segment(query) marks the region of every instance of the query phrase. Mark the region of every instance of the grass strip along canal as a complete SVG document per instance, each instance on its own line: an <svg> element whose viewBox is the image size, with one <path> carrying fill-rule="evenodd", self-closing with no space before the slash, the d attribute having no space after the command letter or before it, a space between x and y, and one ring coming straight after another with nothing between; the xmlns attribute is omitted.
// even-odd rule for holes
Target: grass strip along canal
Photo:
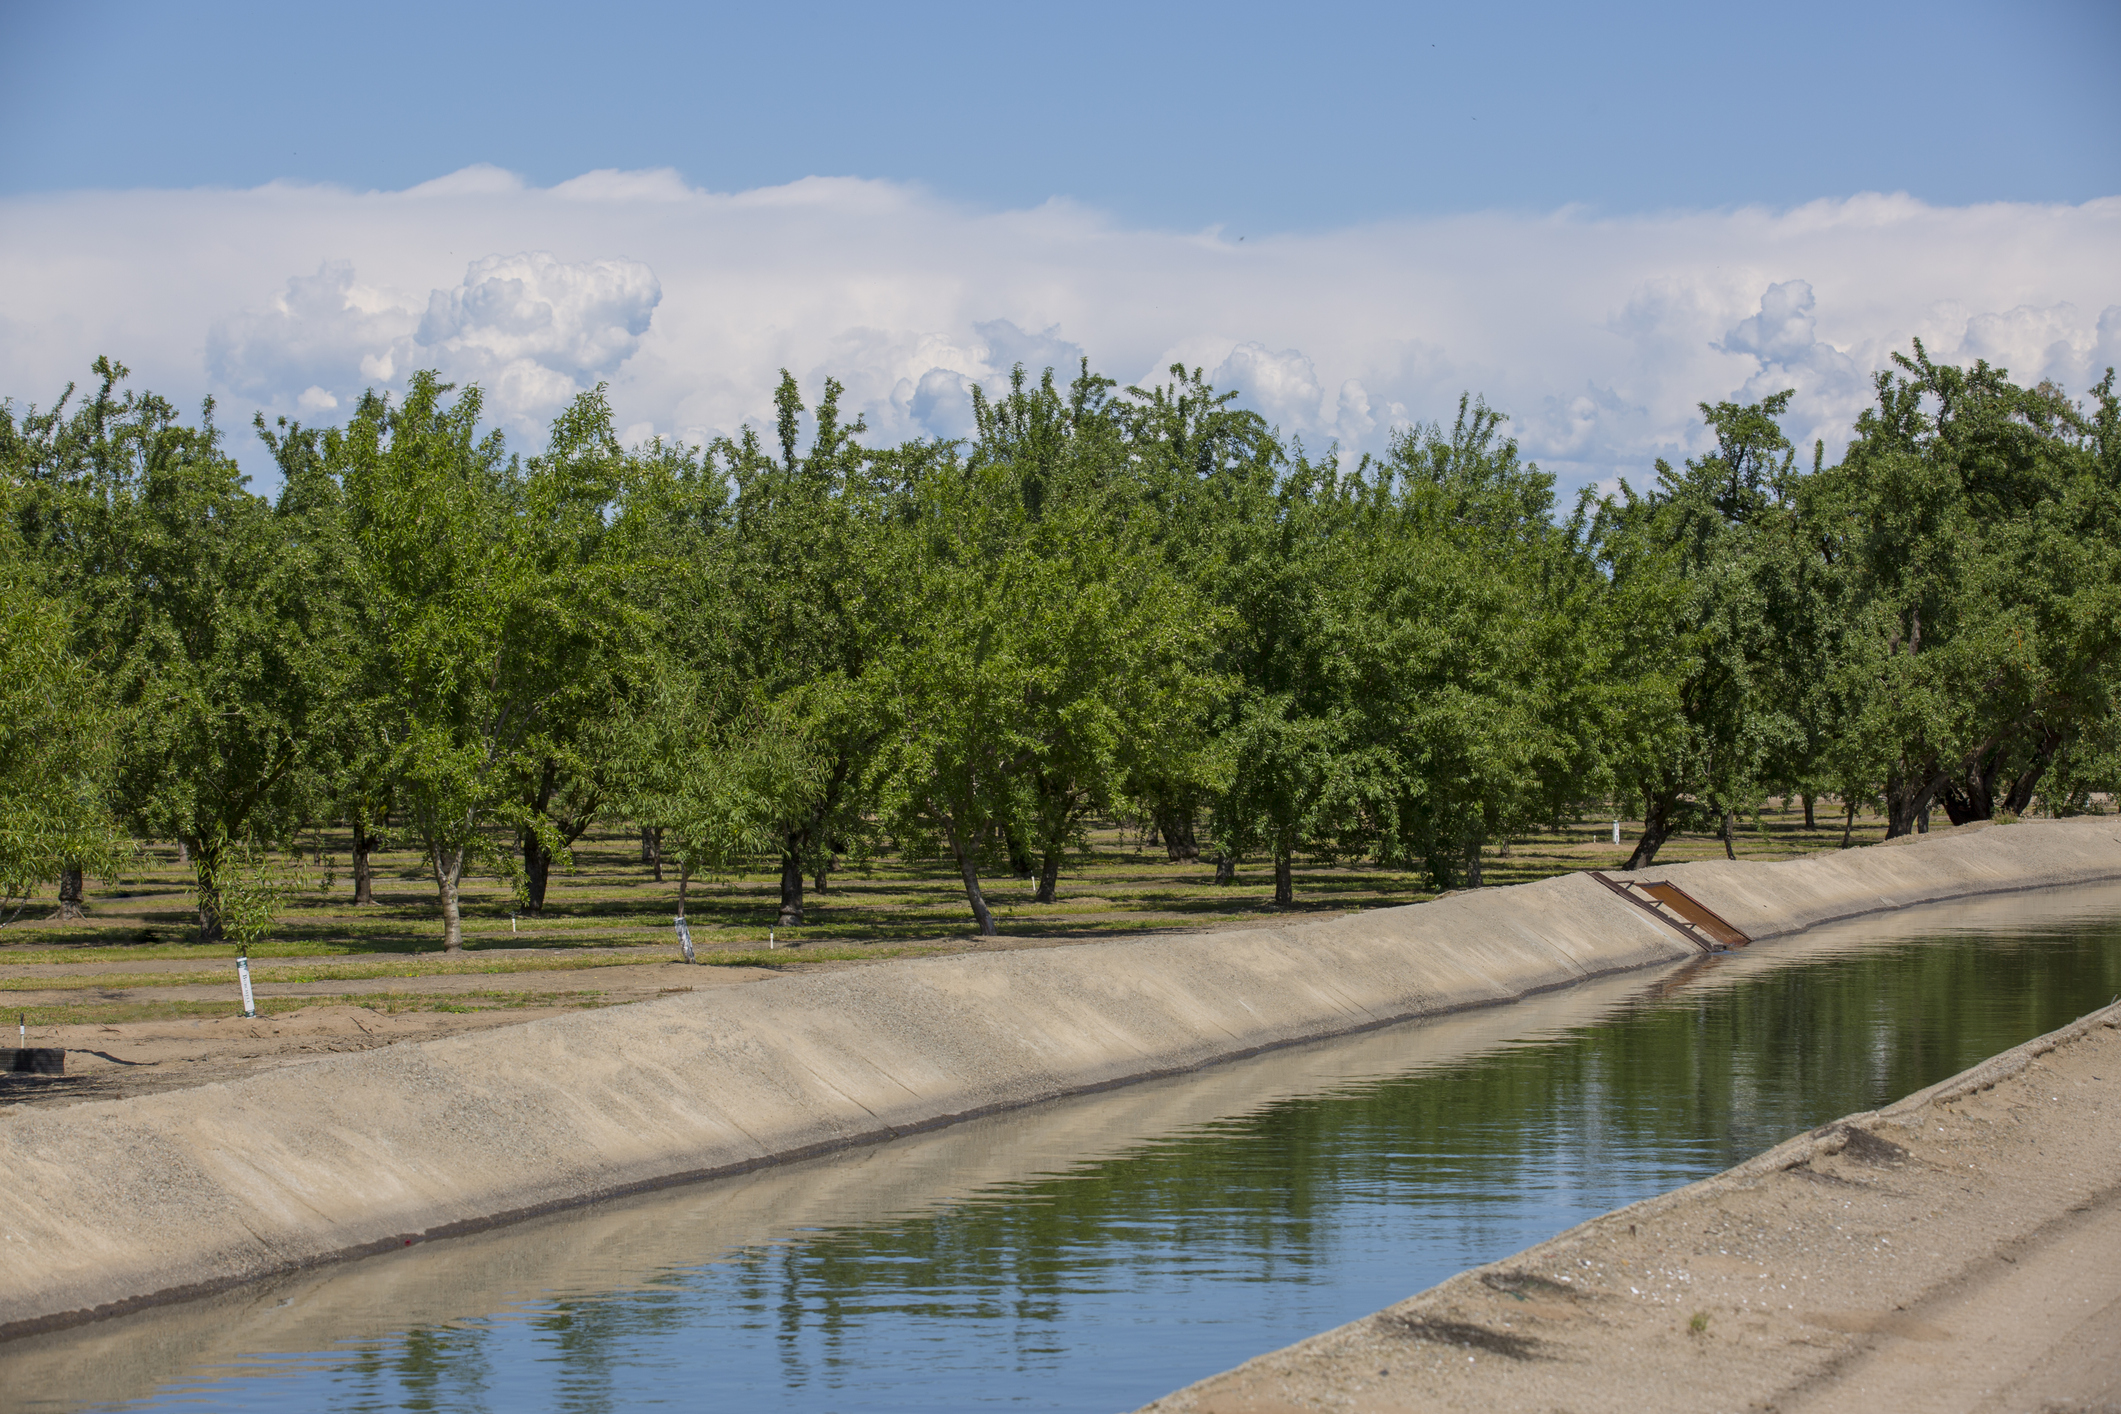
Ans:
<svg viewBox="0 0 2121 1414"><path fill-rule="evenodd" d="M1835 1116L1882 1106L2106 1003L2121 991L2121 886L1966 901L1853 921L1691 964L1606 979L1524 1002L1303 1047L773 1170L614 1203L9 1344L0 1355L22 1408L593 1410L669 1402L702 1409L1124 1409L1540 1241L1599 1213L1714 1173Z"/></svg>

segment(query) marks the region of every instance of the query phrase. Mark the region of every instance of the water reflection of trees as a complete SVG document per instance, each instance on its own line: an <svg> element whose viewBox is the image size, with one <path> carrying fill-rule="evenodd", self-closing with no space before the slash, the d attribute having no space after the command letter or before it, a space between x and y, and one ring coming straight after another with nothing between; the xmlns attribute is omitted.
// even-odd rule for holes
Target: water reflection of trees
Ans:
<svg viewBox="0 0 2121 1414"><path fill-rule="evenodd" d="M332 1377L337 1397L317 1400L322 1407L406 1411L410 1414L451 1414L455 1411L485 1411L493 1407L491 1396L492 1370L484 1331L475 1328L423 1327L405 1332L392 1346L365 1345Z"/></svg>
<svg viewBox="0 0 2121 1414"><path fill-rule="evenodd" d="M1715 973L1589 1026L1452 1064L1319 1097L1293 1099L912 1218L803 1235L705 1267L670 1270L641 1290L553 1304L520 1328L552 1387L539 1402L572 1411L611 1410L644 1382L700 1383L744 1346L771 1348L779 1378L754 1365L745 1380L791 1390L856 1387L878 1359L910 1364L911 1348L932 1336L979 1349L997 1374L1074 1368L1084 1357L1060 1329L1080 1305L1112 1298L1208 1306L1217 1284L1331 1282L1348 1243L1444 1244L1454 1267L1511 1249L1595 1211L1715 1171L1828 1118L1888 1103L2121 994L2121 926L2059 942L1993 937L1909 943L1721 982ZM347 1408L485 1409L490 1381L495 1326L410 1332L390 1351L365 1350L345 1366ZM642 1364L695 1373L645 1377Z"/></svg>
<svg viewBox="0 0 2121 1414"><path fill-rule="evenodd" d="M1292 1099L1051 1178L1011 1185L976 1201L900 1223L828 1232L747 1260L763 1300L769 1279L783 1328L830 1336L878 1309L936 1319L1048 1319L1071 1294L1144 1268L1198 1265L1215 1280L1303 1281L1329 1266L1340 1210L1352 1203L1401 1206L1413 1222L1448 1221L1480 1228L1486 1214L1516 1205L1523 1184L1632 1194L1718 1170L1828 1118L1885 1104L2069 1019L2121 990L2121 947L2036 946L1991 937L1978 942L1904 945L1665 998L1561 1037L1320 1098Z"/></svg>

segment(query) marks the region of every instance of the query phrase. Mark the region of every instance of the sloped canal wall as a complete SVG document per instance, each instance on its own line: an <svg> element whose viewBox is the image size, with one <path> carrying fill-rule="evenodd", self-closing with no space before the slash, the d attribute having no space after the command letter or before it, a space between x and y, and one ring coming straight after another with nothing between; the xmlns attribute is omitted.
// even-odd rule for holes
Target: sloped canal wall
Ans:
<svg viewBox="0 0 2121 1414"><path fill-rule="evenodd" d="M322 1060L224 1085L16 1114L0 1122L0 1337L79 1322L331 1260L375 1253L625 1193L755 1168L1307 1041L1521 997L1600 975L1690 958L1695 945L1591 878L1575 875L1310 923L1232 933L1169 936L1032 951L899 961L770 981ZM1961 897L2121 878L2121 824L2099 819L2019 825L1777 863L1692 863L1644 872L1674 882L1757 941L1859 915Z"/></svg>

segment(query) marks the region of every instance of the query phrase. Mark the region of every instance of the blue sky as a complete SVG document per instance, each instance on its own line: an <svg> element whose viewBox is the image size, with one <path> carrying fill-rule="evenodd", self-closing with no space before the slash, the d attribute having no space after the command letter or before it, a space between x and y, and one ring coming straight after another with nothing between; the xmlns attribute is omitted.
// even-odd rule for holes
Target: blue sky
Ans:
<svg viewBox="0 0 2121 1414"><path fill-rule="evenodd" d="M1173 357L1201 364L1307 440L1372 450L1407 421L1448 414L1460 389L1487 393L1565 481L1601 480L1694 445L1694 402L1798 385L1797 430L1831 437L1861 403L1869 371L1909 341L2078 383L2121 346L2121 4L2050 0L2014 4L1075 6L54 5L4 2L0 34L0 395L43 402L105 350L172 395L329 420L363 384L397 386L415 364L487 381L512 435L531 438L559 400L605 380L630 430L699 438L761 415L778 368L843 378L879 430L902 436L958 430L968 383L1080 351L1123 379L1149 378Z"/></svg>
<svg viewBox="0 0 2121 1414"><path fill-rule="evenodd" d="M257 184L281 177L396 189L481 161L545 184L597 168L674 168L695 185L726 192L830 174L912 181L964 202L1019 207L1061 194L1153 226L1309 229L1394 215L1587 204L1606 213L1801 201L1866 191L1904 191L1930 202L2080 201L2121 189L2121 7L2109 0L1827 4L511 5L9 4L0 61L1 190Z"/></svg>

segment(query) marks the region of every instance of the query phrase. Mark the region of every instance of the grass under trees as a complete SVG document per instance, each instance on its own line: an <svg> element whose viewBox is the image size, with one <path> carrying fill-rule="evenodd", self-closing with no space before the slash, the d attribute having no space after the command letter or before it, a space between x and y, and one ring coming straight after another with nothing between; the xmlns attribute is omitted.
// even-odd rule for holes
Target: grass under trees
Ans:
<svg viewBox="0 0 2121 1414"><path fill-rule="evenodd" d="M319 830L302 836L305 885L288 894L270 938L250 951L258 959L318 959L314 968L272 971L278 981L357 981L386 977L582 972L640 961L639 947L674 947L675 870L656 882L631 831L594 830L576 845L571 868L556 872L543 914L511 917L512 889L499 878L471 876L463 892L465 954L443 956L435 892L422 860L409 849L378 854L374 906L354 908L344 864L351 844L343 830ZM1354 861L1297 860L1295 905L1274 906L1272 869L1256 863L1240 869L1235 884L1217 886L1212 862L1172 862L1136 828L1106 823L1091 832L1091 854L1071 860L1053 905L1032 903L1035 879L998 878L991 892L1001 944L1026 940L1080 941L1263 923L1415 902L1431 897L1419 873ZM696 947L706 962L783 966L871 959L969 947L978 941L955 870L947 861L910 862L888 853L863 870L850 865L833 872L799 928L777 928L778 865L762 856L747 871L691 881L687 914ZM167 845L145 848L130 873L90 891L88 915L78 920L21 922L0 932L0 965L128 963L135 971L34 980L35 987L176 986L223 980L231 944L196 944L191 875ZM1609 824L1586 824L1489 849L1483 875L1488 885L1521 883L1579 869L1620 867L1636 833L1613 847ZM1780 859L1840 846L1841 822L1819 811L1819 829L1804 830L1801 809L1769 807L1756 825L1742 824L1734 848L1741 859ZM1723 843L1712 836L1680 836L1660 856L1660 864L1723 856ZM1885 822L1868 813L1857 820L1854 844L1882 839ZM168 961L167 970L137 971L144 960Z"/></svg>

